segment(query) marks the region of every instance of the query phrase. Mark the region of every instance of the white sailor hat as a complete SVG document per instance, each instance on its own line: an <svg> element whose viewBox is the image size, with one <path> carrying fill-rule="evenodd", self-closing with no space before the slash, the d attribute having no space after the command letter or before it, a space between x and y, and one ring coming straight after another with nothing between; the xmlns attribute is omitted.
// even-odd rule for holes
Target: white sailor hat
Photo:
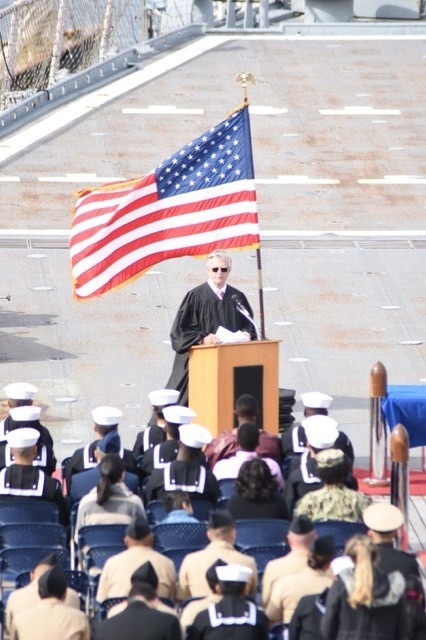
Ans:
<svg viewBox="0 0 426 640"><path fill-rule="evenodd" d="M27 427L16 429L7 433L7 441L11 448L23 448L33 446L35 446L40 436L40 432L35 429Z"/></svg>
<svg viewBox="0 0 426 640"><path fill-rule="evenodd" d="M380 533L387 533L398 530L404 524L404 516L402 511L394 505L385 502L383 503L375 503L370 505L364 510L362 515L365 525L371 530Z"/></svg>
<svg viewBox="0 0 426 640"><path fill-rule="evenodd" d="M19 382L15 383L11 383L3 388L7 398L17 400L31 400L35 395L38 391L37 387L31 384L24 382Z"/></svg>
<svg viewBox="0 0 426 640"><path fill-rule="evenodd" d="M41 408L33 405L26 405L18 407L11 408L9 412L12 419L16 422L29 422L39 420L41 412Z"/></svg>
<svg viewBox="0 0 426 640"><path fill-rule="evenodd" d="M333 446L339 434L337 427L338 424L336 420L328 416L320 415L313 415L303 420L301 424L304 428L308 442L311 446L317 449L326 449Z"/></svg>
<svg viewBox="0 0 426 640"><path fill-rule="evenodd" d="M192 423L188 424L185 424L179 427L180 441L185 445L193 448L200 449L211 442L213 438L209 431L204 427L197 424Z"/></svg>
<svg viewBox="0 0 426 640"><path fill-rule="evenodd" d="M314 391L301 394L301 399L303 404L305 408L322 409L328 409L333 401L332 397L326 394L319 392Z"/></svg>
<svg viewBox="0 0 426 640"><path fill-rule="evenodd" d="M216 573L219 581L228 582L242 582L246 583L250 578L253 572L251 568L242 565L234 564L230 564L223 566L216 566Z"/></svg>
<svg viewBox="0 0 426 640"><path fill-rule="evenodd" d="M171 389L159 389L161 390L156 390L149 393L149 399L152 405L161 407L164 406L176 404L180 395L179 391Z"/></svg>
<svg viewBox="0 0 426 640"><path fill-rule="evenodd" d="M196 412L189 408L184 406L176 405L172 405L164 408L163 415L166 421L175 424L181 425L190 423L196 416Z"/></svg>
<svg viewBox="0 0 426 640"><path fill-rule="evenodd" d="M117 425L123 415L123 413L120 409L112 407L106 406L101 406L92 410L92 416L95 423L100 426L108 426Z"/></svg>

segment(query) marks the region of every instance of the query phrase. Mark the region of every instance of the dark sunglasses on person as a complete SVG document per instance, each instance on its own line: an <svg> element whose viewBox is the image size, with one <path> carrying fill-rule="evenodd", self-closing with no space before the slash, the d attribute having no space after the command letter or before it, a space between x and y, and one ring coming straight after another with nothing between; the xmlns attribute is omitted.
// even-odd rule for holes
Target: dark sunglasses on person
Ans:
<svg viewBox="0 0 426 640"><path fill-rule="evenodd" d="M228 267L212 267L211 270L215 273L217 273L219 270L220 268L221 273L226 273L230 270L229 269Z"/></svg>

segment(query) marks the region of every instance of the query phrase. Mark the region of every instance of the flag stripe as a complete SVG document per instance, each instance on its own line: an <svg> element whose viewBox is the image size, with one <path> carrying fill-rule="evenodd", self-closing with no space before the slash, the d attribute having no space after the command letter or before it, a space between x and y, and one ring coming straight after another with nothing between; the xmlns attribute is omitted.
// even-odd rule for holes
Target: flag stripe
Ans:
<svg viewBox="0 0 426 640"><path fill-rule="evenodd" d="M159 232L167 233L180 226L201 225L210 221L219 220L241 213L253 213L257 212L254 188L250 191L243 191L236 194L228 194L221 199L213 198L196 203L191 203L179 207L170 198L167 202L168 207L164 206L165 202L161 200L154 205L141 206L146 212L144 216L144 225L140 226L141 216L138 209L121 218L108 226L103 226L96 231L92 230L74 236L72 245L71 254L73 258L78 256L83 257L87 255L87 251L94 251L94 242L97 250L119 234L125 234L127 230L137 229L141 238Z"/></svg>
<svg viewBox="0 0 426 640"><path fill-rule="evenodd" d="M130 281L160 261L187 255L204 255L218 248L259 247L259 231L248 113L248 105L244 105L221 123L173 154L144 177L81 191L78 195L70 238L71 263L75 294L80 299L98 296Z"/></svg>
<svg viewBox="0 0 426 640"><path fill-rule="evenodd" d="M157 263L171 257L180 257L188 255L188 248L198 245L190 255L206 255L216 248L219 241L222 248L235 248L235 238L241 238L243 247L258 247L258 230L257 225L248 225L247 229L242 225L227 228L225 234L223 229L218 229L214 232L208 234L209 237L190 236L192 238L183 237L177 240L174 239L170 242L153 243L149 247L143 246L131 253L127 252L119 259L106 268L103 264L101 271L99 264L88 272L89 276L88 281L83 283L76 288L76 293L81 297L91 297L96 295L106 287L110 290L130 280L139 272L147 269Z"/></svg>

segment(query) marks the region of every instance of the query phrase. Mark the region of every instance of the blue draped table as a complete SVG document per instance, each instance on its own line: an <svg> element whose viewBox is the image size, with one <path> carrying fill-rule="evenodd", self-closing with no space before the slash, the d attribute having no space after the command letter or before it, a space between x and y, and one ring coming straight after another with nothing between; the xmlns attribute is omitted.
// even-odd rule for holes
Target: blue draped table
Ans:
<svg viewBox="0 0 426 640"><path fill-rule="evenodd" d="M382 401L382 411L391 430L400 422L407 430L410 440L410 447L426 446L426 385L388 385L388 395Z"/></svg>

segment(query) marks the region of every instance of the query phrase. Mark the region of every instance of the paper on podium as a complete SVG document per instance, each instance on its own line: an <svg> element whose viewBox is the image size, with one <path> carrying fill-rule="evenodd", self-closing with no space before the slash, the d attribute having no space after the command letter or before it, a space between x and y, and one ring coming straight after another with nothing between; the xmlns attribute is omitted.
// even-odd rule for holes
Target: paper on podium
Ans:
<svg viewBox="0 0 426 640"><path fill-rule="evenodd" d="M218 330L216 332L216 336L222 343L226 343L241 342L250 341L250 337L245 334L244 332L240 331L234 332L230 331L223 326L219 326Z"/></svg>

